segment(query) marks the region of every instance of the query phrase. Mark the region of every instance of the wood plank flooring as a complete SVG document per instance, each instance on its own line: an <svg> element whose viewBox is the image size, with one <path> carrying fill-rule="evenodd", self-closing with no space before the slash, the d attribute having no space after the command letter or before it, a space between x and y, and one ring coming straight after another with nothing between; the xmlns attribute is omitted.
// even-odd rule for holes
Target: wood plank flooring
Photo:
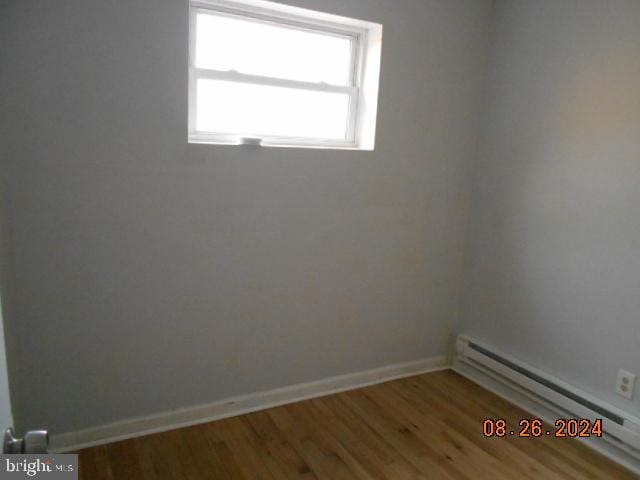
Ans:
<svg viewBox="0 0 640 480"><path fill-rule="evenodd" d="M248 479L269 480L298 479L314 480L415 479L443 480L572 479L639 479L634 475L574 440L563 438L484 438L481 424L485 418L504 418L512 425L517 425L517 419L531 417L520 409L451 371L441 371L271 409L238 417L87 449L80 452L80 478L86 480L153 480Z"/></svg>

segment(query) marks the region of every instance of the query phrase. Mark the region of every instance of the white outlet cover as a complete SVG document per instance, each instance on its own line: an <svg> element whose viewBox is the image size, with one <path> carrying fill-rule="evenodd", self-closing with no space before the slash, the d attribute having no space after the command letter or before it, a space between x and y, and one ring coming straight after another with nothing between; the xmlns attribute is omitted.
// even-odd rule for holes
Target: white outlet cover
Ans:
<svg viewBox="0 0 640 480"><path fill-rule="evenodd" d="M617 378L616 387L616 392L623 397L629 399L633 398L636 376L636 375L627 371L623 370L619 370Z"/></svg>

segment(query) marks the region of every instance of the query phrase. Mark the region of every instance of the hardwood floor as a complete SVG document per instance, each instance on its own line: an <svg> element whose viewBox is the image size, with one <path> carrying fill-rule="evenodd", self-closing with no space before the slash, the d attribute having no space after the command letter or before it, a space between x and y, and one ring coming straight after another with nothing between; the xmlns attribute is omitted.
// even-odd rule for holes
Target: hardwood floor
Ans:
<svg viewBox="0 0 640 480"><path fill-rule="evenodd" d="M635 475L573 440L562 438L484 438L481 424L485 418L502 418L517 426L517 419L531 417L520 409L451 371L442 371L396 381L206 424L143 437L80 451L80 478L85 480L238 479L316 479L320 480L369 479L489 480L524 479L638 479Z"/></svg>

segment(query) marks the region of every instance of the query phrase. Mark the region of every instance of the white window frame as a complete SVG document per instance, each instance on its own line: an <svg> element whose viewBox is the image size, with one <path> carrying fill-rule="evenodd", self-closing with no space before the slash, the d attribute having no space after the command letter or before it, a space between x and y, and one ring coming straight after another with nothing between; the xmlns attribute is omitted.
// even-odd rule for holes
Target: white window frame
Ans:
<svg viewBox="0 0 640 480"><path fill-rule="evenodd" d="M202 143L236 145L246 144L251 145L320 148L336 148L370 150L374 148L382 25L323 13L261 0L191 0L189 15L189 51L188 142L193 143ZM195 67L196 27L196 15L201 11L255 20L315 32L349 38L352 46L351 78L348 85L334 85L246 74L234 71L222 71ZM203 78L325 92L335 92L349 95L349 111L345 139L331 139L300 137L263 136L259 138L246 138L240 134L226 134L196 131L196 85L198 80Z"/></svg>

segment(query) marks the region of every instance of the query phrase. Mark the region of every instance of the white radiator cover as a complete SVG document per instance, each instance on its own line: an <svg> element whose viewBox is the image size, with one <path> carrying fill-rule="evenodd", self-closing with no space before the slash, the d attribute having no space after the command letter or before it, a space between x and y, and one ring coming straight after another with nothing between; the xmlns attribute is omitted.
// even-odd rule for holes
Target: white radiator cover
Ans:
<svg viewBox="0 0 640 480"><path fill-rule="evenodd" d="M456 341L456 367L465 366L477 370L525 396L562 418L602 419L604 436L597 441L604 441L640 461L640 418L622 410L570 385L507 354L502 353L491 346L465 335L460 335Z"/></svg>

